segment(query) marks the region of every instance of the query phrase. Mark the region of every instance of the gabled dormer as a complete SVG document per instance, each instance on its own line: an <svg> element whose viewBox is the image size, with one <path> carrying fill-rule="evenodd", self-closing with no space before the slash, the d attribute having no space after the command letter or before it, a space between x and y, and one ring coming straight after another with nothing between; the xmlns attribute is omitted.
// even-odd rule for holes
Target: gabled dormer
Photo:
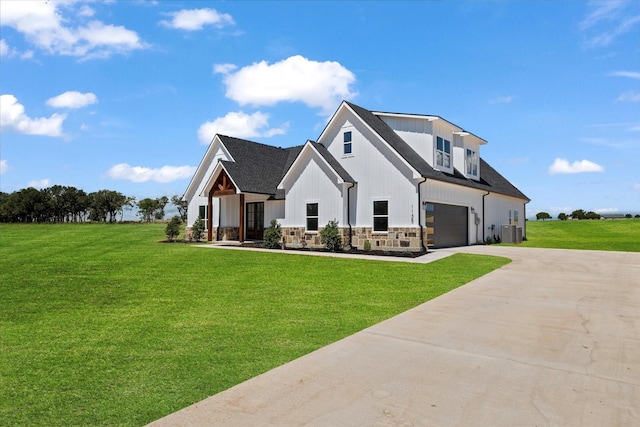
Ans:
<svg viewBox="0 0 640 427"><path fill-rule="evenodd" d="M454 174L454 169L469 179L479 180L480 172L480 145L485 145L486 141L448 121L438 116L379 112L372 112L382 120L436 170L450 174Z"/></svg>

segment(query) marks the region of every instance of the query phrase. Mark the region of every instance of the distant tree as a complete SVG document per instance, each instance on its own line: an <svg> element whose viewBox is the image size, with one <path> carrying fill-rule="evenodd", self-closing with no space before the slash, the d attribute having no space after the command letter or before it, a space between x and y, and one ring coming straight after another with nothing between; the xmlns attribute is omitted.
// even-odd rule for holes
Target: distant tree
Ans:
<svg viewBox="0 0 640 427"><path fill-rule="evenodd" d="M180 226L182 223L180 216L176 215L171 218L171 219L167 225L165 231L165 233L170 241L172 241L179 235L180 231Z"/></svg>
<svg viewBox="0 0 640 427"><path fill-rule="evenodd" d="M625 218L629 219L632 218L632 215L629 213L625 215Z"/></svg>
<svg viewBox="0 0 640 427"><path fill-rule="evenodd" d="M154 214L158 206L157 199L145 198L138 201L137 203L138 211L138 215L142 217L140 218L144 221L150 222L154 218Z"/></svg>
<svg viewBox="0 0 640 427"><path fill-rule="evenodd" d="M107 222L116 222L117 214L121 212L127 202L127 197L121 193L110 190L100 190L89 195L91 200L90 205L90 219L97 221Z"/></svg>
<svg viewBox="0 0 640 427"><path fill-rule="evenodd" d="M536 214L536 216L537 220L541 220L550 219L552 218L549 213L545 212L540 212Z"/></svg>
<svg viewBox="0 0 640 427"><path fill-rule="evenodd" d="M598 214L592 211L588 211L584 216L584 219L601 219L601 215Z"/></svg>
<svg viewBox="0 0 640 427"><path fill-rule="evenodd" d="M636 218L640 218L640 214L637 214L633 217Z"/></svg>
<svg viewBox="0 0 640 427"><path fill-rule="evenodd" d="M171 201L173 205L175 205L182 220L182 221L186 222L187 221L187 217L188 203L180 197L176 195L175 195L171 197Z"/></svg>
<svg viewBox="0 0 640 427"><path fill-rule="evenodd" d="M585 219L585 215L586 215L585 211L581 209L577 209L579 210L574 210L571 215L572 219Z"/></svg>
<svg viewBox="0 0 640 427"><path fill-rule="evenodd" d="M196 241L200 241L204 236L205 227L205 223L203 219L199 216L193 224L191 228L192 238L196 240Z"/></svg>
<svg viewBox="0 0 640 427"><path fill-rule="evenodd" d="M560 213L557 218L558 218L558 220L566 221L568 218L567 214L565 213Z"/></svg>
<svg viewBox="0 0 640 427"><path fill-rule="evenodd" d="M156 198L157 204L157 208L154 213L154 218L157 220L161 220L164 218L165 214L164 207L168 204L169 200L166 196L163 196L157 199Z"/></svg>

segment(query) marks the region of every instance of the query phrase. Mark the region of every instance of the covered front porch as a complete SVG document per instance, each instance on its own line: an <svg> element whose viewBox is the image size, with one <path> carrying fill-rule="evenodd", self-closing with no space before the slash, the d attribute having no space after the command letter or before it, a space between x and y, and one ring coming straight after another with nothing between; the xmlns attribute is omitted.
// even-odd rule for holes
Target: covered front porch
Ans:
<svg viewBox="0 0 640 427"><path fill-rule="evenodd" d="M224 169L220 168L211 184L206 187L209 214L207 218L207 240L212 242L217 241L247 243L262 240L266 223L270 222L273 214L275 214L274 207L279 202L273 200L271 195L242 192ZM214 198L220 202L216 204L219 208L217 214L213 214Z"/></svg>

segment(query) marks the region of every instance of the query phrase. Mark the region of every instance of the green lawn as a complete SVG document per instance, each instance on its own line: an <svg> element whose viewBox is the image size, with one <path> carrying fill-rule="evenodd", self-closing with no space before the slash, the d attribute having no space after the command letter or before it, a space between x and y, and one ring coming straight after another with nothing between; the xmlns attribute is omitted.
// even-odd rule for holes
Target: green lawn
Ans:
<svg viewBox="0 0 640 427"><path fill-rule="evenodd" d="M640 219L626 219L622 220L538 221L527 221L527 241L523 242L521 246L530 247L578 249L595 250L640 252Z"/></svg>
<svg viewBox="0 0 640 427"><path fill-rule="evenodd" d="M460 254L427 265L259 252L204 249L182 244L157 244L163 237L164 224L79 224L75 225L0 225L0 425L142 425L417 305L508 263L508 259Z"/></svg>

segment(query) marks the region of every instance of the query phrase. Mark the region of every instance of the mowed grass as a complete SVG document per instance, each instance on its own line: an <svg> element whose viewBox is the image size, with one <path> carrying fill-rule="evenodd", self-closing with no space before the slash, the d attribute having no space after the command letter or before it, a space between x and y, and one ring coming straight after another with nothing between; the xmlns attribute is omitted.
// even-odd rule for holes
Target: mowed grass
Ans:
<svg viewBox="0 0 640 427"><path fill-rule="evenodd" d="M640 219L625 219L623 220L607 220L531 221L527 221L527 241L523 242L522 246L528 247L594 250L640 252Z"/></svg>
<svg viewBox="0 0 640 427"><path fill-rule="evenodd" d="M74 224L65 225L0 225L0 425L142 425L427 301L509 262L503 258L459 254L427 265L319 257L289 254L197 248L190 245L155 243L164 237L162 224Z"/></svg>

